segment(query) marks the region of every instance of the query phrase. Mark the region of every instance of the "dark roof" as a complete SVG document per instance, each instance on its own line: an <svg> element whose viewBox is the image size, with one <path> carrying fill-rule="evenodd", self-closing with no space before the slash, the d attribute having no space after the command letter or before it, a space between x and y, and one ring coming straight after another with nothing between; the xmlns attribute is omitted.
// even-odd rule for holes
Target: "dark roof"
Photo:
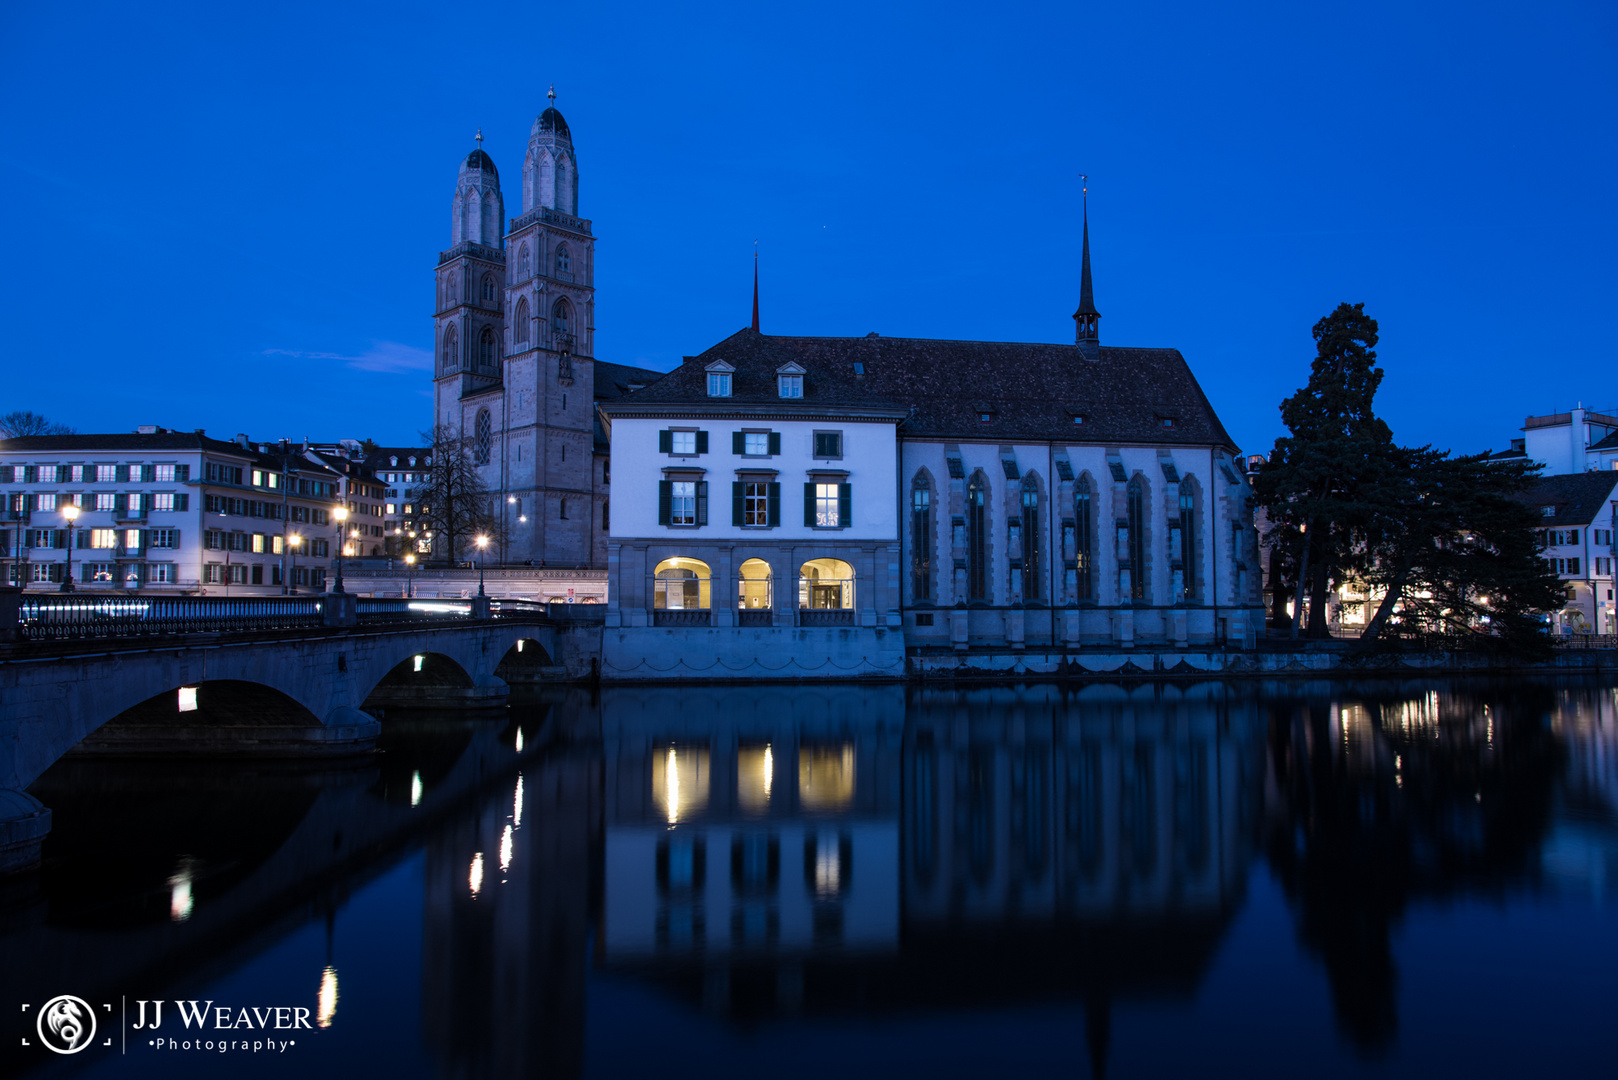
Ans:
<svg viewBox="0 0 1618 1080"><path fill-rule="evenodd" d="M1590 447L1591 450L1601 450L1618 449L1618 430L1615 430L1600 440L1594 443Z"/></svg>
<svg viewBox="0 0 1618 1080"><path fill-rule="evenodd" d="M1101 347L1097 361L1085 360L1076 345L889 338L873 334L860 338L762 336L748 329L736 333L627 399L622 406L718 404L706 396L706 365L719 359L735 366L730 403L790 408L860 407L909 410L906 436L937 438L1066 440L1094 444L1234 445L1180 353L1170 348ZM776 369L794 361L806 371L802 402L778 398Z"/></svg>
<svg viewBox="0 0 1618 1080"><path fill-rule="evenodd" d="M539 130L554 130L557 135L570 140L570 132L567 124L561 113L553 106L547 108L539 117L536 125Z"/></svg>
<svg viewBox="0 0 1618 1080"><path fill-rule="evenodd" d="M373 471L385 469L408 468L423 469L429 468L423 463L431 452L431 447L410 446L408 447L379 447L364 458L365 467ZM418 462L416 466L408 466L408 459L412 456L416 457ZM396 457L401 461L397 466L390 464L390 459Z"/></svg>
<svg viewBox="0 0 1618 1080"><path fill-rule="evenodd" d="M1610 502L1618 499L1618 470L1543 477L1531 488L1518 496L1519 500L1538 509L1548 506L1555 506L1555 514L1544 517L1542 523L1547 526L1586 525L1607 509Z"/></svg>
<svg viewBox="0 0 1618 1080"><path fill-rule="evenodd" d="M646 386L661 380L665 373L637 367L596 360L594 364L594 399L598 401L615 399L630 393L630 386Z"/></svg>
<svg viewBox="0 0 1618 1080"><path fill-rule="evenodd" d="M1502 461L1526 459L1527 455L1523 449L1513 447L1505 450L1489 453L1487 461Z"/></svg>
<svg viewBox="0 0 1618 1080"><path fill-rule="evenodd" d="M131 452L145 455L172 452L200 450L278 469L282 458L276 453L260 454L257 441L244 448L235 442L210 438L200 432L161 431L156 433L47 435L23 437L0 441L0 452L55 456L100 452ZM300 468L318 472L322 467L303 457L301 444L289 444L287 452L301 462ZM279 443L265 443L277 451Z"/></svg>
<svg viewBox="0 0 1618 1080"><path fill-rule="evenodd" d="M465 167L475 169L481 169L493 173L498 179L498 174L492 159L480 148L471 152L465 160Z"/></svg>

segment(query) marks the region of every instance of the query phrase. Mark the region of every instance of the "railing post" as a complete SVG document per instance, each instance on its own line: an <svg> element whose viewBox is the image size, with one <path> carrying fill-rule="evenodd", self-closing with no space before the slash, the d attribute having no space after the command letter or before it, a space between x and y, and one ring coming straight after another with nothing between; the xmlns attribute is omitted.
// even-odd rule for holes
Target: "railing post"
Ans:
<svg viewBox="0 0 1618 1080"><path fill-rule="evenodd" d="M357 625L357 595L349 593L332 593L323 594L321 608L325 625L329 627L351 627Z"/></svg>
<svg viewBox="0 0 1618 1080"><path fill-rule="evenodd" d="M470 615L472 619L485 620L491 619L491 598L486 595L477 595L472 598Z"/></svg>

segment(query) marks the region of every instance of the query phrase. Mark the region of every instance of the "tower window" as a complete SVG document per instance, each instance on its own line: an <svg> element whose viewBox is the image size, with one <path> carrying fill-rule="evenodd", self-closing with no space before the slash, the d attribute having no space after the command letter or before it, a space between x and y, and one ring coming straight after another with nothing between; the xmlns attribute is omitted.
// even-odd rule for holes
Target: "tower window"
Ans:
<svg viewBox="0 0 1618 1080"><path fill-rule="evenodd" d="M482 280L482 300L491 302L495 300L496 296L496 286L493 274L485 274Z"/></svg>
<svg viewBox="0 0 1618 1080"><path fill-rule="evenodd" d="M519 275L526 277L528 273L529 265L529 250L525 241L519 249L518 260L518 267Z"/></svg>
<svg viewBox="0 0 1618 1080"><path fill-rule="evenodd" d="M552 325L553 331L560 339L564 339L561 343L566 343L565 339L570 337L570 308L568 302L565 298L560 298L553 307L552 316Z"/></svg>
<svg viewBox="0 0 1618 1080"><path fill-rule="evenodd" d="M567 243L561 243L556 250L556 270L558 275L569 274L571 269L570 253Z"/></svg>
<svg viewBox="0 0 1618 1080"><path fill-rule="evenodd" d="M514 340L519 343L525 344L529 341L530 327L530 309L526 298L520 298L517 304L514 320Z"/></svg>
<svg viewBox="0 0 1618 1080"><path fill-rule="evenodd" d="M479 358L481 364L487 367L493 366L496 360L496 351L497 347L496 336L491 328L485 327L480 336Z"/></svg>
<svg viewBox="0 0 1618 1080"><path fill-rule="evenodd" d="M458 338L455 327L451 326L446 328L443 339L443 367L446 372L456 371L459 365Z"/></svg>
<svg viewBox="0 0 1618 1080"><path fill-rule="evenodd" d="M492 455L492 424L490 412L486 409L480 409L475 420L475 428L474 447L476 464L484 465L489 463Z"/></svg>

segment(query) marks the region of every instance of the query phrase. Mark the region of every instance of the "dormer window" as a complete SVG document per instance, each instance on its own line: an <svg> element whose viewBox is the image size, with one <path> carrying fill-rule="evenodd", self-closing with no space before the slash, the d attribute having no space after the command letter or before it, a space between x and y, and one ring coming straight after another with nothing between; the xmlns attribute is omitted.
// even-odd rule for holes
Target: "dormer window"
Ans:
<svg viewBox="0 0 1618 1080"><path fill-rule="evenodd" d="M1072 416L1072 423L1076 426L1082 426L1085 422L1085 418L1083 414L1079 413L1074 413Z"/></svg>
<svg viewBox="0 0 1618 1080"><path fill-rule="evenodd" d="M722 360L716 360L706 366L707 378L707 396L712 397L728 397L732 395L732 374L735 367Z"/></svg>
<svg viewBox="0 0 1618 1080"><path fill-rule="evenodd" d="M1159 418L1162 429L1173 429L1177 426L1175 418L1166 416L1163 416Z"/></svg>
<svg viewBox="0 0 1618 1080"><path fill-rule="evenodd" d="M983 411L978 414L980 422L985 424L993 422L993 413L991 412Z"/></svg>
<svg viewBox="0 0 1618 1080"><path fill-rule="evenodd" d="M779 397L786 399L800 399L803 395L803 376L799 374L779 374L778 379L778 389Z"/></svg>
<svg viewBox="0 0 1618 1080"><path fill-rule="evenodd" d="M1554 517L1556 512L1556 507L1553 505L1548 505L1541 508L1542 517Z"/></svg>

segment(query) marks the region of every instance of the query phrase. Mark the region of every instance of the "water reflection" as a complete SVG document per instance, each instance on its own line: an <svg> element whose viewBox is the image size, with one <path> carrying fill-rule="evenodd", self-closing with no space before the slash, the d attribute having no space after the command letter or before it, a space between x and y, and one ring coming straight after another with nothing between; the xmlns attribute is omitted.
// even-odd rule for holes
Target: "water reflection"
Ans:
<svg viewBox="0 0 1618 1080"><path fill-rule="evenodd" d="M385 755L341 766L63 762L35 790L58 813L43 875L0 896L0 994L27 1001L65 983L98 995L197 996L201 980L283 948L265 928L328 919L325 969L299 959L296 977L329 1038L397 1040L397 1029L364 1029L366 977L390 950L352 943L383 929L345 924L341 998L329 927L355 890L415 849L422 869L394 905L420 904L420 970L392 975L417 983L422 1071L464 1077L583 1073L592 1009L594 1029L633 1033L650 1007L599 989L632 985L678 1016L685 1009L783 1041L823 1016L897 1025L918 1014L959 1019L1017 1008L1070 1059L1084 1038L1093 1071L1140 1045L1114 1017L1149 1002L1166 1037L1191 1015L1161 1009L1202 997L1260 876L1278 882L1292 922L1242 946L1303 954L1329 990L1344 1047L1382 1055L1435 1036L1401 1027L1400 930L1414 911L1474 896L1522 911L1538 897L1604 903L1618 877L1618 696L1610 686L1546 683L1160 684L965 689L677 687L572 694L498 718L418 717L389 727ZM1259 1010L1268 986L1240 983Z"/></svg>

